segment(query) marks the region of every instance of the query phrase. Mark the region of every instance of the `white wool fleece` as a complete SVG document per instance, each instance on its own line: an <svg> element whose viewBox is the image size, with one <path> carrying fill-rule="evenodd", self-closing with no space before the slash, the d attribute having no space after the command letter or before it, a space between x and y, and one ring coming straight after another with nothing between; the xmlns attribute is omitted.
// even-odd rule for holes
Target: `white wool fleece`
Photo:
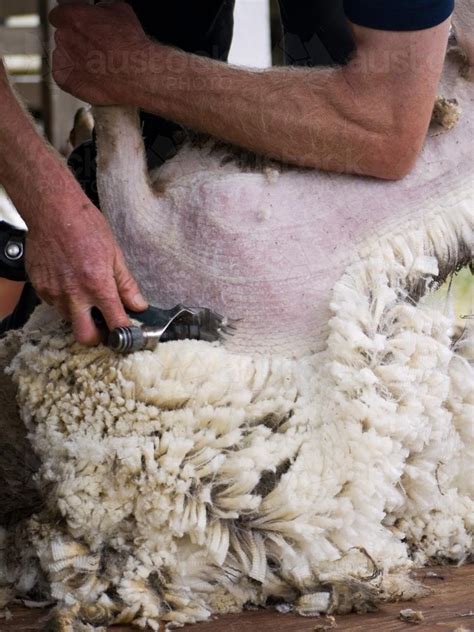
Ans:
<svg viewBox="0 0 474 632"><path fill-rule="evenodd" d="M23 347L11 365L23 418L42 465L37 479L46 491L46 509L24 525L24 541L31 545L50 581L52 596L68 607L81 609L82 622L131 622L157 630L161 620L174 625L203 620L215 613L240 611L247 602L263 604L269 596L296 602L302 613L312 607L330 611L365 610L374 599L411 597L416 591L405 575L413 562L464 561L472 552L474 462L472 336L466 329L457 345L453 345L454 319L410 295L415 284L430 284L441 260L457 259L459 244L470 243L473 213L462 207L449 218L430 217L425 226L386 238L348 269L334 289L327 351L298 360L233 354L220 345L191 341L175 342L123 358L104 348L83 349L58 324L47 333L25 332Z"/></svg>

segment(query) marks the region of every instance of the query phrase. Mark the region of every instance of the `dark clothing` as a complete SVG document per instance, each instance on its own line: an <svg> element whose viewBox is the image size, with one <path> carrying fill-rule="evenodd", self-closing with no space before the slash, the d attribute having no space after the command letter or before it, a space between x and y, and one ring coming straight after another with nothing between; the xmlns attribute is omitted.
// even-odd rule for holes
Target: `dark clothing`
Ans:
<svg viewBox="0 0 474 632"><path fill-rule="evenodd" d="M24 265L24 256L13 260L7 256L7 249L9 245L14 244L23 252L24 248L25 232L16 228L4 221L0 221L0 277L15 281L22 281L26 280L26 275ZM12 329L19 329L26 323L33 310L39 302L35 292L30 283L26 283L23 290L18 304L13 312L8 316L0 321L0 335L1 335Z"/></svg>
<svg viewBox="0 0 474 632"><path fill-rule="evenodd" d="M356 24L375 29L395 31L406 31L421 30L434 27L447 19L453 11L455 0L344 0L344 7L347 18Z"/></svg>
<svg viewBox="0 0 474 632"><path fill-rule="evenodd" d="M24 267L24 250L25 232L0 219L0 277L14 281L23 281L26 279ZM18 255L12 257L8 256L8 248L13 245L19 250Z"/></svg>
<svg viewBox="0 0 474 632"><path fill-rule="evenodd" d="M440 23L449 17L454 7L454 0L279 0L284 39L285 59L288 64L315 66L346 62L353 47L347 20L366 27L387 30L411 31L429 28ZM182 0L173 3L156 0L125 0L131 5L147 33L161 42L195 53L226 61L232 40L234 0Z"/></svg>

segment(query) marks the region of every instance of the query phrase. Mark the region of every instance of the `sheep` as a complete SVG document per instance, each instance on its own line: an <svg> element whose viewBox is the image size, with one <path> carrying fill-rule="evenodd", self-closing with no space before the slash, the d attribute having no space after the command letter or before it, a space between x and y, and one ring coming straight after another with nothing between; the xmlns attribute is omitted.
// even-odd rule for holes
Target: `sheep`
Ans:
<svg viewBox="0 0 474 632"><path fill-rule="evenodd" d="M240 612L246 604L290 603L299 614L366 612L386 599L409 599L424 592L409 576L410 568L436 561L462 563L472 556L474 439L472 429L474 386L472 319L459 321L429 296L440 283L472 260L473 196L471 125L473 112L472 85L459 71L459 54L449 52L442 87L444 98L458 100L459 122L450 130L434 125L416 171L403 181L391 184L286 168L264 161L251 170L246 156L212 142L188 144L157 173L147 174L136 112L126 108L95 109L101 204L149 301L167 307L179 302L206 305L240 321L238 335L224 344L180 340L123 358L102 347L83 349L51 309L42 305L22 331L8 334L1 349L3 410L0 421L3 448L0 460L0 586L14 595L57 601L56 629L67 631L127 622L154 630L205 620L214 614ZM329 227L321 238L318 226Z"/></svg>

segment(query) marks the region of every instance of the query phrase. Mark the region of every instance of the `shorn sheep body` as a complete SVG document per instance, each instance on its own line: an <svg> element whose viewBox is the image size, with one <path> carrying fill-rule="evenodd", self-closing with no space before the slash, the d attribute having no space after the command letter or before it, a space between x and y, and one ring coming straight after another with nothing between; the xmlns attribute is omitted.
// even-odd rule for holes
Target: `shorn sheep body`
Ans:
<svg viewBox="0 0 474 632"><path fill-rule="evenodd" d="M468 561L472 553L474 518L474 392L472 319L457 320L445 303L430 299L430 294L445 279L472 260L473 209L472 142L473 90L466 73L459 74L459 54L451 53L441 89L444 99L457 99L459 120L453 129L433 128L415 173L402 182L390 184L267 166L260 172L243 172L224 148L186 146L157 174L145 175L143 151L133 111L118 109L97 112L100 201L149 300L165 307L179 301L208 306L241 320L238 335L227 345L192 341L170 342L151 350L121 358L103 347L82 349L50 308L40 307L23 331L10 333L2 344L0 361L8 369L1 382L0 597L57 601L56 629L82 631L124 621L157 631L163 621L171 627L204 620L217 613L239 612L248 604L290 603L301 615L371 610L380 600L412 598L424 590L408 577L413 565ZM333 233L318 234L331 212L336 226Z"/></svg>

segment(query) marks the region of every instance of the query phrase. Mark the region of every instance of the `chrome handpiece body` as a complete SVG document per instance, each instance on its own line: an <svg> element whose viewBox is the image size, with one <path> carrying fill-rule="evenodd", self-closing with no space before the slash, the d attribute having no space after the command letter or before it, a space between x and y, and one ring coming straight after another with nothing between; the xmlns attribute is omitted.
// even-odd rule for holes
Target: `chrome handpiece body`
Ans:
<svg viewBox="0 0 474 632"><path fill-rule="evenodd" d="M128 312L132 319L139 320L141 324L117 328L108 333L107 346L118 353L131 353L144 350L152 350L160 343L176 340L192 339L212 342L221 340L227 335L232 335L235 326L226 319L207 308L190 308L180 304L170 310L165 310L153 307L141 313Z"/></svg>

